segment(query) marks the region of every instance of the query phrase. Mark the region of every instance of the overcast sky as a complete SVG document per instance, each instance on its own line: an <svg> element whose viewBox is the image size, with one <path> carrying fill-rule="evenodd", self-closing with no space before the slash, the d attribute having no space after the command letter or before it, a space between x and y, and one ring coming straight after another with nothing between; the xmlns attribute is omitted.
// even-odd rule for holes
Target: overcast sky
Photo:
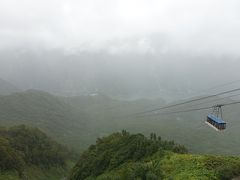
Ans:
<svg viewBox="0 0 240 180"><path fill-rule="evenodd" d="M105 50L111 53L127 52L148 53L162 53L170 51L220 54L240 55L240 0L126 0L22 0L0 0L0 48L4 49L20 47L41 47L49 49L54 48L62 48L67 51L92 51Z"/></svg>

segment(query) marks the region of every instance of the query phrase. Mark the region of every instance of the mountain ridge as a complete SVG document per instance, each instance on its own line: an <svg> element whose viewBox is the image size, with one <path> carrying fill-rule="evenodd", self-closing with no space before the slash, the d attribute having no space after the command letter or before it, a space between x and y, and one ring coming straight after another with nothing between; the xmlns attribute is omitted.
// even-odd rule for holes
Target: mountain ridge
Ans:
<svg viewBox="0 0 240 180"><path fill-rule="evenodd" d="M55 139L59 140L61 142L69 143L73 145L77 143L68 138L74 135L74 133L79 135L82 133L76 133L86 128L85 123L86 118L83 112L75 111L73 107L65 102L60 98L56 96L50 94L46 92L35 90L27 90L29 91L20 92L5 96L0 96L0 120L1 124L10 126L11 125L25 124L37 127L39 128Z"/></svg>
<svg viewBox="0 0 240 180"><path fill-rule="evenodd" d="M141 134L131 134L124 130L121 133L114 133L105 137L97 139L96 144L92 145L81 155L77 164L73 168L69 176L69 180L79 180L84 179L91 180L95 179L100 180L112 179L127 180L137 179L142 180L177 179L181 180L190 179L212 179L216 180L220 179L223 180L231 179L240 175L240 157L221 156L211 155L188 154L185 146L177 145L172 141L166 141L161 139L161 137L157 137L156 134L152 133L149 139Z"/></svg>
<svg viewBox="0 0 240 180"><path fill-rule="evenodd" d="M186 146L190 152L201 153L239 155L240 147L238 136L240 127L238 122L239 112L239 105L230 106L223 108L223 114L224 118L227 122L227 128L223 133L218 133L207 126L204 122L207 114L211 113L211 110L205 110L201 111L167 115L161 114L157 115L153 114L140 117L133 115L135 113L158 107L166 106L166 102L162 101L161 99L149 100L123 101L107 97L100 94L95 96L64 97L52 95L41 91L32 90L18 93L7 96L0 96L0 124L9 126L11 125L26 124L32 126L36 126L55 139L64 144L81 151L93 143L97 137L102 137L125 128L132 133L137 132L144 134L148 134L153 131L166 139L173 139L177 142ZM190 108L195 104L188 104L190 105L171 109L172 111ZM214 102L208 102L203 106L212 106ZM225 99L217 102L232 102L232 100ZM219 99L216 96L214 101ZM197 108L204 105L198 105Z"/></svg>

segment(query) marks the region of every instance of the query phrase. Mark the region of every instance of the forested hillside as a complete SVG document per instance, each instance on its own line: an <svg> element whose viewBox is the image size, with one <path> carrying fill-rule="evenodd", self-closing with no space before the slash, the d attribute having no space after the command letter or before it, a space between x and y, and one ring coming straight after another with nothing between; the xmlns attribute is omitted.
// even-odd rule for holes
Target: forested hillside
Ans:
<svg viewBox="0 0 240 180"><path fill-rule="evenodd" d="M94 142L97 137L114 132L118 129L114 120L113 117L119 114L112 114L111 110L116 108L123 113L128 113L144 108L156 102L145 100L131 103L131 108L129 112L125 112L124 106L128 105L130 102L124 101L114 100L104 95L72 97L65 97L55 96L43 91L33 90L30 90L5 96L0 96L0 124L8 126L21 124L25 124L37 127L41 129L49 135L60 142L78 150L82 150ZM162 103L162 100L158 101Z"/></svg>
<svg viewBox="0 0 240 180"><path fill-rule="evenodd" d="M169 140L173 139L178 144L184 144L191 153L202 153L239 155L238 125L239 105L224 109L224 118L228 119L227 130L220 133L213 130L204 124L205 117L210 111L191 112L182 114L164 115L151 114L141 117L133 114L144 110L166 105L162 99L148 100L126 101L113 99L101 94L89 96L71 97L63 97L55 96L45 92L33 90L22 92L0 97L0 119L1 125L10 126L24 123L39 128L52 138L65 145L81 152L98 137L97 144L92 146L82 154L78 163L71 172L71 179L77 179L88 178L107 179L114 177L122 179L131 179L138 178L143 179L160 178L186 179L199 177L217 179L239 176L239 159L232 157L180 154L186 152L185 148ZM0 179L15 179L21 176L33 177L38 173L40 178L47 176L51 179L58 179L65 176L67 170L64 168L70 166L67 160L71 155L66 156L65 149L52 140L48 143L49 138L38 130L21 126L9 129L1 128L1 145L3 170ZM113 134L108 137L105 136L122 129L126 129L131 132L139 132L146 135L153 131L168 141L164 141L152 133L150 140L140 134L132 135L126 132ZM46 174L44 168L51 169ZM219 102L217 96L215 101ZM30 141L31 146L27 147ZM196 106L191 104L188 106Z"/></svg>
<svg viewBox="0 0 240 180"><path fill-rule="evenodd" d="M204 122L207 115L212 110L207 110L177 114L161 114L163 111L158 114L152 113L141 116L134 115L135 113L140 112L158 107L166 106L166 102L163 99L126 101L114 99L102 94L95 94L91 96L65 97L55 96L45 92L33 90L13 94L6 96L0 96L0 123L7 126L21 124L27 124L39 128L59 142L77 150L82 151L95 141L96 137L101 137L126 128L128 131L137 133L148 134L154 131L159 135L169 140L173 139L177 142L186 146L190 152L218 154L235 155L239 155L240 150L239 133L240 126L238 118L240 116L239 105L230 106L223 109L223 116L227 123L227 129L223 132L219 133L208 127ZM173 111L177 110L202 107L203 104L199 105L189 104L190 105L174 108L168 111ZM220 97L215 97L216 103L232 102L231 98L219 101ZM214 102L207 102L203 106L212 106Z"/></svg>
<svg viewBox="0 0 240 180"><path fill-rule="evenodd" d="M81 140L84 141L84 132L83 134L84 129L87 129L87 124L85 123L87 119L86 115L80 110L76 111L72 106L65 102L59 97L57 97L45 92L34 90L29 90L24 92L19 93L15 93L7 96L0 96L0 121L1 125L8 125L25 124L40 128L49 135L55 139L62 143L67 144L73 147L76 143L79 145Z"/></svg>
<svg viewBox="0 0 240 180"><path fill-rule="evenodd" d="M69 163L73 157L75 153L71 153L65 146L61 145L50 138L40 130L36 128L31 128L24 125L20 125L9 128L0 127L0 179L31 179L35 180L42 179L47 179L47 177L51 177L51 179L57 179L65 176L67 172L69 167ZM38 176L33 174L37 172Z"/></svg>
<svg viewBox="0 0 240 180"><path fill-rule="evenodd" d="M168 114L169 112L189 109L194 108L209 107L216 103L216 104L220 103L233 102L233 100L229 98L222 99L222 97L218 97L212 98L211 102L208 100L197 103L192 103L174 108L157 112L148 113L143 115L137 115L136 113L158 108L159 107L168 106L165 101L161 99L147 100L146 99L131 101L114 100L106 96L98 95L92 97L87 96L68 98L68 103L71 103L73 107L78 108L86 113L91 121L88 121L90 128L88 132L92 134L92 137L100 137L125 128L131 132L142 133L146 135L154 131L159 135L169 140L173 139L177 142L186 146L190 152L232 155L239 155L240 150L239 133L240 126L239 121L240 112L239 111L240 105L228 106L223 108L223 117L227 124L227 129L221 133L217 132L205 124L206 116L213 111L211 109L192 112ZM181 101L176 101L171 104L181 103ZM92 138L88 140L94 141Z"/></svg>
<svg viewBox="0 0 240 180"><path fill-rule="evenodd" d="M145 137L141 134L130 134L123 130L122 133L115 133L107 137L98 139L95 145L91 145L81 156L78 162L72 170L70 176L69 180L80 180L84 179L91 180L97 179L98 180L114 179L125 180L130 180L134 179L145 180L172 179L230 179L239 175L240 175L240 158L234 157L198 155L187 154L187 151L185 147L180 145L176 145L173 141L165 141L153 134L151 134L150 139Z"/></svg>

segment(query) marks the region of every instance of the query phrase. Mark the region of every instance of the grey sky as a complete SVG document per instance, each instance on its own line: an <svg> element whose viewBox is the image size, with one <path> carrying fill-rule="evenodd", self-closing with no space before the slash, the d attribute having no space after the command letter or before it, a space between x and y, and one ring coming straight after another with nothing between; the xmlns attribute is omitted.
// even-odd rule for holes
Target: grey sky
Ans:
<svg viewBox="0 0 240 180"><path fill-rule="evenodd" d="M236 0L202 0L200 1L194 0L101 0L14 0L0 0L0 49L20 47L62 48L67 51L82 51L86 50L91 51L105 50L114 53L124 52L151 53L172 51L202 53L240 55L240 1Z"/></svg>

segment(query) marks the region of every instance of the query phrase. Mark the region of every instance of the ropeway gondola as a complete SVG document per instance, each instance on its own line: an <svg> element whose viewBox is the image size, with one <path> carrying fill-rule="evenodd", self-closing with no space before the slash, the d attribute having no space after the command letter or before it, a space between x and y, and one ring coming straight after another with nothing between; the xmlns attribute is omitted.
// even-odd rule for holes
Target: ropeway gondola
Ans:
<svg viewBox="0 0 240 180"><path fill-rule="evenodd" d="M214 129L218 131L221 131L226 129L226 122L223 120L222 115L222 108L220 107L225 106L220 104L218 105L213 106L213 112L207 116L206 124L207 124Z"/></svg>

